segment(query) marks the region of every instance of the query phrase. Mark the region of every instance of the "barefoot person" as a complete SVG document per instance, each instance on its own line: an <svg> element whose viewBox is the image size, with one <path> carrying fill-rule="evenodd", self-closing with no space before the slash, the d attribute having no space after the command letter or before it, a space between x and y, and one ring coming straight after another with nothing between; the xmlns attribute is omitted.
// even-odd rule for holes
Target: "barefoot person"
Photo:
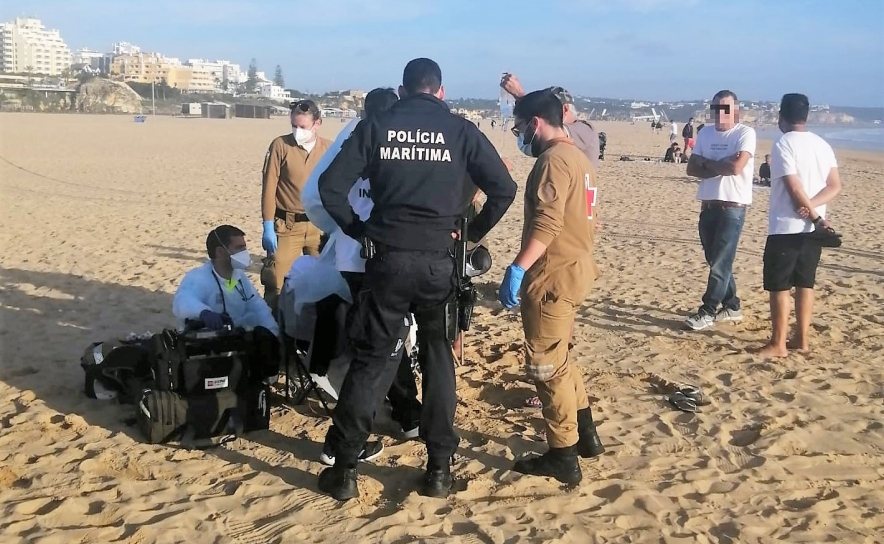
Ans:
<svg viewBox="0 0 884 544"><path fill-rule="evenodd" d="M687 175L701 178L696 198L702 202L699 223L699 234L706 261L710 268L706 289L700 309L686 319L686 327L696 331L711 327L718 321L738 321L742 319L741 309L732 268L748 205L752 204L752 186L756 137L755 130L738 122L738 99L732 91L722 90L716 94L710 107L715 123L714 130L698 131L694 149L687 166Z"/></svg>
<svg viewBox="0 0 884 544"><path fill-rule="evenodd" d="M784 133L774 145L772 152L769 221L769 233L764 252L763 282L765 291L769 291L772 326L772 335L769 343L760 350L759 354L771 357L783 357L788 355L788 349L809 350L808 335L813 310L815 277L822 247L807 235L815 230L828 229L830 225L826 218L826 205L838 195L842 187L834 151L822 138L808 131L805 126L809 111L809 99L803 94L785 94L782 99L779 115L779 128ZM797 324L792 342L787 345L788 322L791 311L790 291L794 286Z"/></svg>

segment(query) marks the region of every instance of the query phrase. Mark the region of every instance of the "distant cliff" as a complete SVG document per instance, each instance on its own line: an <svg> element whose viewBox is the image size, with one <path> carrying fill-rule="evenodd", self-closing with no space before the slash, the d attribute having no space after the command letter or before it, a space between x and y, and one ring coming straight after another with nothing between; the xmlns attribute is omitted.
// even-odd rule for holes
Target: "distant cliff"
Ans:
<svg viewBox="0 0 884 544"><path fill-rule="evenodd" d="M778 113L769 111L746 109L740 109L740 121L747 124L754 125L776 125L778 121ZM815 112L811 112L808 117L808 124L853 124L857 121L853 116L843 113ZM696 119L704 119L706 112L705 110L697 110L694 115Z"/></svg>
<svg viewBox="0 0 884 544"><path fill-rule="evenodd" d="M126 84L102 78L92 78L80 84L75 95L73 109L82 113L142 113L142 98Z"/></svg>

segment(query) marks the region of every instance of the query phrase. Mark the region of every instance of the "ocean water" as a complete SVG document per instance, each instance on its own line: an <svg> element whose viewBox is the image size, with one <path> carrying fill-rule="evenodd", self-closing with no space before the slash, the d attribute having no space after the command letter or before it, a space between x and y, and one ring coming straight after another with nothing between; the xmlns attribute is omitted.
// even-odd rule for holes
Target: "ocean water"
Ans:
<svg viewBox="0 0 884 544"><path fill-rule="evenodd" d="M879 126L853 127L825 125L808 126L808 130L821 136L835 148L877 151L884 151L884 128ZM774 127L756 129L758 139L776 140L782 133Z"/></svg>

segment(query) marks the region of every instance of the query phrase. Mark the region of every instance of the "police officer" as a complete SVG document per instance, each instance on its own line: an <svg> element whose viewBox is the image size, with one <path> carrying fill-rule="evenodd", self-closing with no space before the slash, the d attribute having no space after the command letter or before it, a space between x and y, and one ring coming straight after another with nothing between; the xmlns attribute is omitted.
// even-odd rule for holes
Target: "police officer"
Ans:
<svg viewBox="0 0 884 544"><path fill-rule="evenodd" d="M262 244L268 255L260 277L265 288L264 298L275 311L280 288L295 259L302 254L318 256L320 232L308 219L301 201L301 192L312 170L331 143L317 134L322 121L320 112L316 104L309 99L291 103L290 119L293 132L275 138L268 149L263 167L262 202L263 235Z"/></svg>
<svg viewBox="0 0 884 544"><path fill-rule="evenodd" d="M407 63L399 91L401 100L386 112L361 121L319 180L319 191L324 207L346 235L377 251L367 262L364 280L348 330L356 355L342 386L329 433L338 433L336 464L319 475L319 489L343 501L357 496L357 457L371 430L373 415L395 376L404 343L407 313L414 312L418 327L418 342L424 380L420 436L427 443L428 461L420 492L426 496L447 497L451 486L450 460L460 441L453 428L456 404L454 364L450 344L453 339L446 329L446 308L454 300L456 277L452 250L462 208L466 174L488 196L484 208L469 227L468 240L477 242L499 221L515 198L516 186L493 146L472 122L451 113L445 102L440 68L433 60L422 58ZM362 222L348 203L349 190L359 177L370 179L374 207L368 221Z"/></svg>

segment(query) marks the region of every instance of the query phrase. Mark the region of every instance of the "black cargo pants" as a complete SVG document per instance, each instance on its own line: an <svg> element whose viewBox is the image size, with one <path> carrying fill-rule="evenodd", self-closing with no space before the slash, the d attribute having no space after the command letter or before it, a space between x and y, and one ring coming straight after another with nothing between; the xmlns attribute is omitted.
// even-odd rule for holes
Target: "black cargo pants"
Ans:
<svg viewBox="0 0 884 544"><path fill-rule="evenodd" d="M337 443L336 466L356 467L358 455L371 432L373 416L394 381L401 360L407 328L407 313L414 313L418 328L419 359L423 376L423 406L421 414L420 435L427 445L429 467L447 467L459 441L453 427L456 405L455 375L451 344L445 333L445 307L455 296L454 260L447 251L417 251L383 250L379 248L378 254L367 262L362 288L357 295L356 309L348 317L348 333L356 355L341 388L327 442Z"/></svg>

